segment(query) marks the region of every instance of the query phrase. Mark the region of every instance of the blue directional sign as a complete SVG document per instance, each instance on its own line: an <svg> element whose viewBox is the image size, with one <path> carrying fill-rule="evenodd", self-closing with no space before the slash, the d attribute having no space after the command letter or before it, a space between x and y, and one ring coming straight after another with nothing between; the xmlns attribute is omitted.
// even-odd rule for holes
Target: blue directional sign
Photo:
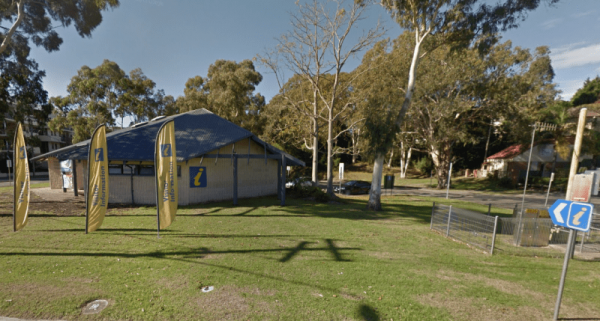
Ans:
<svg viewBox="0 0 600 321"><path fill-rule="evenodd" d="M548 209L553 222L556 225L565 227L581 231L587 232L590 228L592 215L594 206L592 204L588 203L575 202L559 199Z"/></svg>

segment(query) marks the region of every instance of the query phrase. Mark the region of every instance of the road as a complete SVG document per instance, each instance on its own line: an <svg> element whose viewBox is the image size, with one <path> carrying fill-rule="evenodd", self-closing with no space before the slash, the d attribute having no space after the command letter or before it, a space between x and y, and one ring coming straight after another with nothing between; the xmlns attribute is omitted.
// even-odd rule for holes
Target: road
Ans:
<svg viewBox="0 0 600 321"><path fill-rule="evenodd" d="M513 209L516 204L521 204L523 197L522 193L515 194L471 191L461 190L453 190L451 189L448 194L448 199L467 201L486 205L490 204L494 207ZM402 186L396 187L392 190L382 190L382 195L401 195L446 198L446 190L433 189L427 188ZM525 198L525 205L535 207L543 207L546 200L546 193L528 192ZM547 207L551 206L556 200L565 198L565 193L561 193L556 192L550 194L548 198ZM600 197L592 196L590 203L597 206L600 205ZM319 182L319 187L326 188L326 181Z"/></svg>

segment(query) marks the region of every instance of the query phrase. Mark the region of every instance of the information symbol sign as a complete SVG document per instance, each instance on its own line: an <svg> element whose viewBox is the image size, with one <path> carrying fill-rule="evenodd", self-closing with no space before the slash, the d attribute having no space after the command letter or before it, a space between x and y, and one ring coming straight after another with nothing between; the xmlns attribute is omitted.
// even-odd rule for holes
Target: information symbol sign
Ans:
<svg viewBox="0 0 600 321"><path fill-rule="evenodd" d="M577 230L587 232L590 228L593 209L593 205L584 203L574 202L570 205L569 213L566 222L567 227Z"/></svg>

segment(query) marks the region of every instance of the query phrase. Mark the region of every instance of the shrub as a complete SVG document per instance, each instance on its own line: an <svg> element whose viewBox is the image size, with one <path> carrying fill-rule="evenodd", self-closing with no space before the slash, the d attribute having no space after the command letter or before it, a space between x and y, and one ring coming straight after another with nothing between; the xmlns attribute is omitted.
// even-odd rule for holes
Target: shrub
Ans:
<svg viewBox="0 0 600 321"><path fill-rule="evenodd" d="M427 157L423 157L416 162L414 162L414 167L422 174L426 174L430 173L433 168L433 164L431 160Z"/></svg>
<svg viewBox="0 0 600 321"><path fill-rule="evenodd" d="M305 187L297 185L291 189L292 194L296 195L297 197L304 198L314 198L318 202L322 202L324 203L330 201L330 196L320 188L316 186L307 186Z"/></svg>
<svg viewBox="0 0 600 321"><path fill-rule="evenodd" d="M510 178L506 176L505 177L499 178L498 181L498 186L500 187L509 189L510 188L514 188L514 185L511 178Z"/></svg>

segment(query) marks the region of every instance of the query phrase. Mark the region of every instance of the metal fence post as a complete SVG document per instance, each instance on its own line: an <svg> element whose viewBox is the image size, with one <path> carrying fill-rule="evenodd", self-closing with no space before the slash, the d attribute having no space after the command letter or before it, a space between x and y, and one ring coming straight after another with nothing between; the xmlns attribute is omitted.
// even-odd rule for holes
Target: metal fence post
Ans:
<svg viewBox="0 0 600 321"><path fill-rule="evenodd" d="M586 234L588 234L589 232L589 231L586 233L585 231L582 235L582 238L580 248L580 253L583 253L583 250L584 242Z"/></svg>
<svg viewBox="0 0 600 321"><path fill-rule="evenodd" d="M492 242L490 253L492 256L493 254L494 248L495 246L496 234L498 220L498 216L495 216L494 226Z"/></svg>
<svg viewBox="0 0 600 321"><path fill-rule="evenodd" d="M490 203L488 207L488 211L487 215L489 216L491 214L491 210L492 204Z"/></svg>
<svg viewBox="0 0 600 321"><path fill-rule="evenodd" d="M434 228L433 227L433 222L435 210L435 202L433 202L432 211L431 218L430 229Z"/></svg>
<svg viewBox="0 0 600 321"><path fill-rule="evenodd" d="M448 238L449 234L451 220L452 206L452 205L450 205L449 208L448 218L447 225L447 230L446 235Z"/></svg>

